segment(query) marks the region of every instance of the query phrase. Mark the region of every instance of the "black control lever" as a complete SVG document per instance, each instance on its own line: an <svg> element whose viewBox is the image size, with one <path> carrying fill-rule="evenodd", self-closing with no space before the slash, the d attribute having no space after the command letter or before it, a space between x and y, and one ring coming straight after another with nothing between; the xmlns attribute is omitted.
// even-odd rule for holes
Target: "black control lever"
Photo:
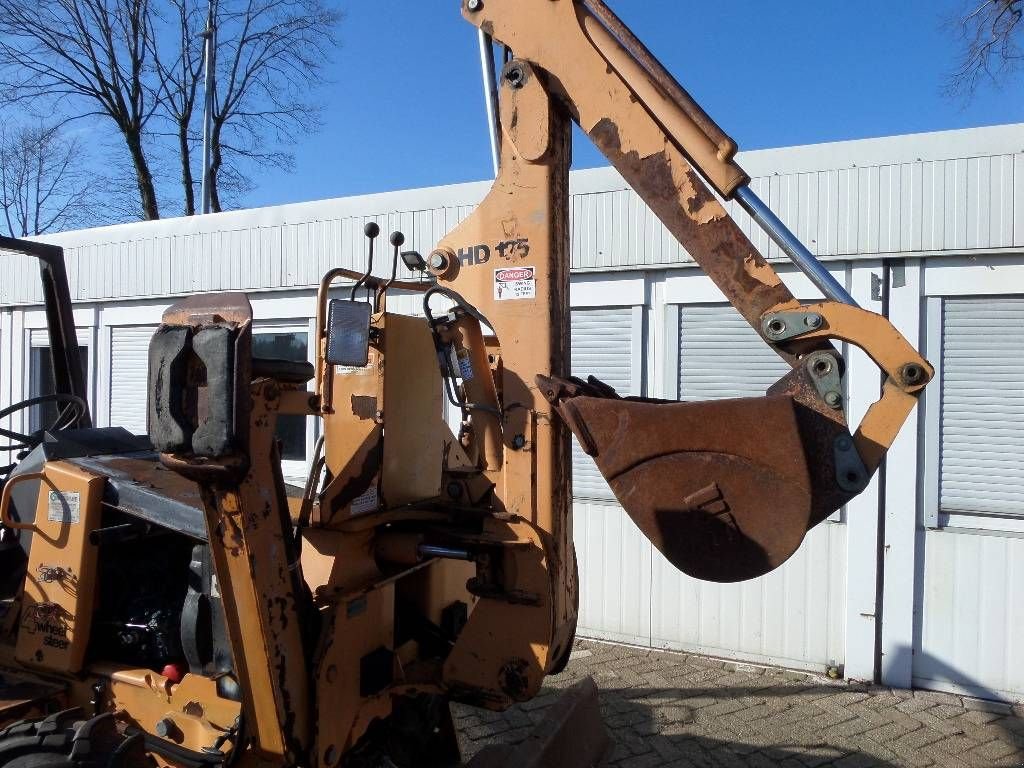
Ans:
<svg viewBox="0 0 1024 768"><path fill-rule="evenodd" d="M405 235L399 231L394 231L390 237L390 242L394 249L392 270L390 279L385 286L386 289L396 280L401 247L406 241Z"/></svg>
<svg viewBox="0 0 1024 768"><path fill-rule="evenodd" d="M389 241L393 248L392 269L390 279L383 283L376 295L375 307L375 311L380 311L382 299L388 289L396 280L401 247L405 242L405 235L399 231L395 231L390 236Z"/></svg>
<svg viewBox="0 0 1024 768"><path fill-rule="evenodd" d="M380 227L374 222L369 222L364 228L364 233L369 241L369 249L367 269L364 275L353 285L350 296L350 301L355 301L357 292L360 287L365 284L372 273L374 257L374 245L375 239L380 235Z"/></svg>

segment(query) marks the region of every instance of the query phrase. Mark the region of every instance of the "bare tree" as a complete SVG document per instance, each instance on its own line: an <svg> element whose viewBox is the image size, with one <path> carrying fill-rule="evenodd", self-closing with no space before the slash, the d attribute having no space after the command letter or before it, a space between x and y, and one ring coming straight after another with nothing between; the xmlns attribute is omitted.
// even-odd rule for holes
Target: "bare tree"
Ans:
<svg viewBox="0 0 1024 768"><path fill-rule="evenodd" d="M196 212L196 148L201 134L203 58L203 32L210 0L0 0L0 104L37 107L75 119L97 116L109 122L130 160L143 219L160 218L157 177L172 155L178 163L186 215ZM217 30L217 78L212 119L211 195L213 211L221 210L227 198L236 199L250 189L252 168L270 165L289 169L293 159L287 147L301 134L318 128L319 107L311 97L335 44L334 34L341 15L325 0L212 0ZM171 136L175 151L152 155L154 145L166 149Z"/></svg>
<svg viewBox="0 0 1024 768"><path fill-rule="evenodd" d="M295 141L299 133L311 132L319 126L319 105L311 99L311 91L322 82L323 70L335 45L335 32L342 15L325 0L218 0L216 13L217 35L217 67L216 100L212 129L211 197L213 211L222 211L224 190L245 190L248 186L246 167L272 165L289 170L294 157L284 148Z"/></svg>
<svg viewBox="0 0 1024 768"><path fill-rule="evenodd" d="M185 215L190 216L196 213L196 184L192 164L192 156L197 137L194 123L197 117L197 102L200 84L203 76L204 34L206 17L197 1L191 0L167 0L170 9L153 15L162 22L154 39L152 55L163 100L163 115L173 126L179 156ZM171 40L176 42L175 47L170 44Z"/></svg>
<svg viewBox="0 0 1024 768"><path fill-rule="evenodd" d="M111 120L120 134L132 163L143 217L149 219L160 218L156 187L144 145L146 128L160 102L149 57L153 44L149 0L0 0L0 97L8 104L43 103L66 104L70 118L98 115Z"/></svg>
<svg viewBox="0 0 1024 768"><path fill-rule="evenodd" d="M951 24L960 40L961 56L958 67L950 76L947 87L951 94L970 98L984 79L998 84L1018 71L1024 61L1024 52L1021 48L1021 40L1024 33L1024 0L971 0L964 13Z"/></svg>
<svg viewBox="0 0 1024 768"><path fill-rule="evenodd" d="M14 237L25 237L100 223L96 218L98 211L93 196L96 192L96 178L86 170L83 160L83 148L79 139L62 135L58 126L41 126L7 130L0 136L0 203L7 232Z"/></svg>

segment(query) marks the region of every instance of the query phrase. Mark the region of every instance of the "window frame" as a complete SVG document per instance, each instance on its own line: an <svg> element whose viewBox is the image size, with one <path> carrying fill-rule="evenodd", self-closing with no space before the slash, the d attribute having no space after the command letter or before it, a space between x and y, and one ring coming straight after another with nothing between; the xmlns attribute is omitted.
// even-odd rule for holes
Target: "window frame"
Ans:
<svg viewBox="0 0 1024 768"><path fill-rule="evenodd" d="M645 338L645 318L647 307L642 304L621 303L607 304L596 303L582 304L570 307L570 324L574 313L608 310L626 310L630 312L630 368L632 375L633 386L630 392L620 394L644 397L648 396L649 373L645 365L646 350L644 342ZM573 501L584 501L589 503L618 504L614 494L609 487L606 495L584 494L577 494L574 475L572 496ZM574 454L580 449L574 436ZM570 348L569 366L571 371L573 364ZM595 302L599 298L594 296ZM572 334L570 326L570 339Z"/></svg>
<svg viewBox="0 0 1024 768"><path fill-rule="evenodd" d="M22 370L20 394L12 392L12 403L31 398L31 357L33 349L49 348L49 338L43 343L34 341L34 336L48 334L48 320L45 310L41 309L26 310L23 314L20 355ZM97 376L96 338L97 328L97 313L94 307L73 309L77 344L87 349L86 396L93 422L96 423L97 398L96 394ZM18 429L25 432L31 429L30 409L26 409L13 416L20 422Z"/></svg>
<svg viewBox="0 0 1024 768"><path fill-rule="evenodd" d="M648 276L643 272L624 271L608 273L588 273L572 274L570 284L570 341L572 313L610 309L622 309L631 310L631 365L635 391L630 393L645 397L651 395L652 375L651 352L648 348L648 342L652 328L649 323L650 301L648 290ZM582 495L577 492L574 481L571 499L575 502L609 505L619 505L609 487L606 495L586 494ZM573 455L579 449L574 436ZM570 349L569 369L572 370L572 355ZM573 478L575 477L573 460Z"/></svg>
<svg viewBox="0 0 1024 768"><path fill-rule="evenodd" d="M920 405L923 416L921 447L923 525L925 529L973 532L1024 534L1024 513L1017 515L1007 513L950 511L942 509L942 425L944 360L945 304L948 299L978 300L1019 297L1024 302L1024 285L1014 290L1007 289L1003 292L976 293L969 290L924 297L923 354L935 366L935 376L922 395ZM963 287L968 289L971 284L969 280Z"/></svg>
<svg viewBox="0 0 1024 768"><path fill-rule="evenodd" d="M306 334L307 344L307 361L315 365L315 318L293 318L291 319L277 319L255 320L252 329L253 336L275 333L280 334L292 333L297 334ZM320 418L306 417L305 452L305 459L301 460L285 459L281 461L282 472L286 481L292 483L300 480L303 484L308 476L312 457L320 431Z"/></svg>

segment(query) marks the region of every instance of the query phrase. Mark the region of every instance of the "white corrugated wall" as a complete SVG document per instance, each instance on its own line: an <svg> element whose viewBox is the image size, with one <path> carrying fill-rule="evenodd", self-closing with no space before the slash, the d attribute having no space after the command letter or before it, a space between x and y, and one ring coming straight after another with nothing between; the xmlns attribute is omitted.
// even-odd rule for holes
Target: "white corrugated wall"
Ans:
<svg viewBox="0 0 1024 768"><path fill-rule="evenodd" d="M1020 321L1001 315L987 320L1013 332L995 342L1003 360L983 350L992 334L979 333L981 353L952 318L971 301L992 306L1024 295L1024 126L1004 127L749 153L742 157L757 190L817 255L863 265L880 256L892 258L895 271L921 275L894 293L894 308L912 342L929 341L929 354L947 377L931 388L918 443L911 418L882 503L889 522L885 550L899 553L883 563L887 600L896 601L886 620L865 605L850 609L847 568L872 589L875 549L858 523L826 523L813 530L797 555L776 573L745 585L705 585L676 574L643 538L575 453L577 484L574 515L583 581L581 631L592 636L811 668L843 663L853 623L883 621L884 669L906 669L920 685L1020 697L1024 688L1013 654L1021 627L1024 521L994 503L1019 493L996 479L1016 480L1017 453L986 460L983 448L1017 440L1015 395L1024 388L1015 354ZM274 292L313 286L328 266L363 264L362 224L376 218L385 231L398 228L424 253L470 213L489 185L474 184L94 230L53 238L66 246L74 298L100 308L121 306L126 299L229 289ZM575 347L592 352L585 363L627 392L639 392L663 375L664 359L674 354L681 367L679 395L696 398L742 393L742 384L773 377L775 360L757 357L742 324L702 299L680 299L674 334L657 335L666 302L657 299L657 285L682 272L689 257L613 171L576 172L572 181L573 270L579 272L630 269L644 276L649 297L620 308L588 306L606 315L573 313ZM137 393L144 384L143 328L126 324L156 321L122 314L116 323L98 319L84 330L111 343L91 360L111 360L109 372L97 372L99 412L141 430L145 411ZM33 262L13 263L0 289L5 360L15 368L24 364L28 312L10 306L34 301L38 279ZM958 377L980 376L983 411L971 410L970 388L954 392ZM717 347L744 348L745 364L733 371L714 352ZM917 338L921 297L939 302L921 339ZM742 215L741 224L773 259L779 255ZM859 521L877 515L878 497L866 495ZM22 392L23 371L14 370L5 401ZM918 525L893 526L922 510ZM948 451L945 467L939 456L944 434Z"/></svg>
<svg viewBox="0 0 1024 768"><path fill-rule="evenodd" d="M136 434L143 435L147 433L148 348L156 326L123 326L111 328L109 396L109 425L120 426Z"/></svg>
<svg viewBox="0 0 1024 768"><path fill-rule="evenodd" d="M1023 126L998 127L852 142L745 153L740 158L754 177L753 187L819 256L921 255L941 251L986 251L1024 247L1024 151L1019 138ZM46 238L66 247L71 285L76 301L179 295L201 290L259 290L314 286L329 266L362 266L365 249L361 227L372 218L386 231L401 228L410 246L428 253L441 237L462 221L485 194L489 185L477 183L426 190L419 190L97 229ZM613 170L575 172L572 184L572 268L578 270L677 265L690 261L686 253ZM0 304L25 303L39 299L35 269L19 269L0 285ZM733 203L729 206L762 252L774 259L783 256Z"/></svg>
<svg viewBox="0 0 1024 768"><path fill-rule="evenodd" d="M924 533L924 565L921 582L921 631L914 648L913 675L915 685L927 688L946 688L985 698L1024 698L1024 667L1021 663L1021 640L1024 636L1024 598L1021 593L1024 582L1024 538L999 536L981 532L976 533L935 530Z"/></svg>

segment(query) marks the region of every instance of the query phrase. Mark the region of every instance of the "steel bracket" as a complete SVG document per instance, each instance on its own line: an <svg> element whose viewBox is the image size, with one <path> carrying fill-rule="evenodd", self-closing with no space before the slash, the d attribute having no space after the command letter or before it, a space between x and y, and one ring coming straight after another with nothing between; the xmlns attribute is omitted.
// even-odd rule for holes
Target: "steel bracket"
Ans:
<svg viewBox="0 0 1024 768"><path fill-rule="evenodd" d="M833 353L823 351L810 354L805 360L804 364L816 389L824 402L831 408L835 410L842 410L844 405L843 380L839 361Z"/></svg>
<svg viewBox="0 0 1024 768"><path fill-rule="evenodd" d="M855 494L861 493L867 486L870 476L851 436L847 435L840 435L834 442L836 481L842 490Z"/></svg>
<svg viewBox="0 0 1024 768"><path fill-rule="evenodd" d="M827 328L825 319L820 313L805 311L787 311L766 314L762 320L762 331L765 338L774 343L786 341L792 339Z"/></svg>

